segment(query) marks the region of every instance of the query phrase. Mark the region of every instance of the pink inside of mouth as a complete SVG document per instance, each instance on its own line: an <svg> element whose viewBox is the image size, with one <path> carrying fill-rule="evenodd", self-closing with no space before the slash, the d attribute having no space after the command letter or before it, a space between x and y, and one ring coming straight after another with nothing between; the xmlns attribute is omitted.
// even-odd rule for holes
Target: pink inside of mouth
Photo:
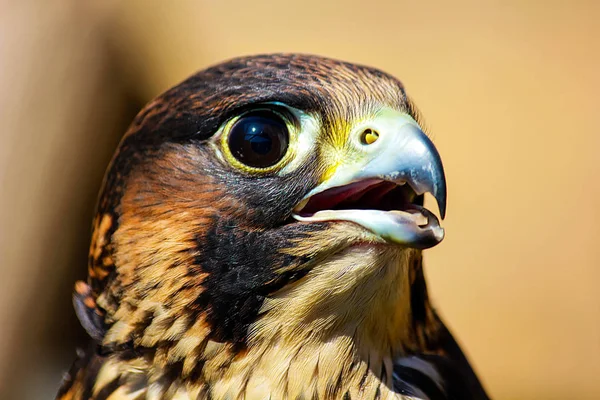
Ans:
<svg viewBox="0 0 600 400"><path fill-rule="evenodd" d="M352 183L344 186L331 188L310 197L309 201L301 210L297 211L299 215L307 217L319 211L326 210L348 210L353 209L391 211L393 210L404 211L412 209L417 196L408 184L400 185L393 182L386 181L379 179L369 179Z"/></svg>

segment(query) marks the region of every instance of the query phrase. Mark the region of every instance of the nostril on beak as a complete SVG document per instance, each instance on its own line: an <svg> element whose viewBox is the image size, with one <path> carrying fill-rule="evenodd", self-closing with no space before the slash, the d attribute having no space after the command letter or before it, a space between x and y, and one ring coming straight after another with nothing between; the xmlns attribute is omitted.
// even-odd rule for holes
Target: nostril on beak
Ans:
<svg viewBox="0 0 600 400"><path fill-rule="evenodd" d="M361 135L361 143L364 145L369 145L375 142L379 139L379 133L376 131L369 128L363 131Z"/></svg>

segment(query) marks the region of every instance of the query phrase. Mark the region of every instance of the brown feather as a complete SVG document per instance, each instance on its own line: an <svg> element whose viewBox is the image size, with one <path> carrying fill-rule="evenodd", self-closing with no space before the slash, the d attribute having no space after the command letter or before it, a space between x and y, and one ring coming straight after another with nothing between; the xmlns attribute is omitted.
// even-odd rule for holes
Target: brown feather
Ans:
<svg viewBox="0 0 600 400"><path fill-rule="evenodd" d="M418 117L398 80L378 70L319 57L299 55L269 55L238 59L204 70L154 100L141 111L126 134L107 171L94 222L88 269L91 298L107 329L97 348L81 359L65 383L59 399L109 398L113 399L160 398L187 399L288 398L323 399L360 398L401 399L406 397L393 389L393 359L412 353L443 354L439 336L444 328L429 303L423 279L420 251L389 247L350 223L322 223L309 226L290 222L291 209L313 187L326 176L338 157L343 157L352 125L386 105ZM252 104L276 101L303 110L320 123L315 152L286 175L248 176L226 164L207 143L223 123Z"/></svg>

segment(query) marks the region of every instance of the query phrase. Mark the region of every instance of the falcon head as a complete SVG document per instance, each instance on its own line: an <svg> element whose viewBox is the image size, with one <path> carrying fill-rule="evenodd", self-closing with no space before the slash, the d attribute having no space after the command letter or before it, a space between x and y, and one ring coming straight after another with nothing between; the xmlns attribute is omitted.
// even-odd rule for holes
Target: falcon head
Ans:
<svg viewBox="0 0 600 400"><path fill-rule="evenodd" d="M314 56L298 55L265 55L235 59L199 72L151 102L141 111L124 137L106 175L100 198L90 253L89 282L102 327L96 335L106 349L150 352L151 364L179 365L182 376L202 375L207 381L213 364L215 372L246 359L257 365L275 349L299 353L311 349L320 354L320 371L329 368L323 352L332 351L338 355L385 366L386 359L428 346L434 335L437 321L428 304L421 268L421 250L438 244L445 234L435 214L423 206L423 195L431 192L443 219L446 208L446 182L439 154L419 124L419 115L398 80L379 70Z"/></svg>

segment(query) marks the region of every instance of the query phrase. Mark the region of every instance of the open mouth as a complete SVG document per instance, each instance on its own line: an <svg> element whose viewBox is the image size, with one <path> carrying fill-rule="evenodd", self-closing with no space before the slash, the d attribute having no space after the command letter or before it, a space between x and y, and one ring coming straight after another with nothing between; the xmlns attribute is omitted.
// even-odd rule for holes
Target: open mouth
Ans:
<svg viewBox="0 0 600 400"><path fill-rule="evenodd" d="M357 223L386 240L395 243L415 248L426 248L434 246L444 238L444 230L440 227L439 220L432 212L423 207L423 196L419 196L407 182L401 181L396 182L375 178L357 181L346 185L330 188L306 198L294 209L293 218L303 222L336 221L347 221Z"/></svg>

